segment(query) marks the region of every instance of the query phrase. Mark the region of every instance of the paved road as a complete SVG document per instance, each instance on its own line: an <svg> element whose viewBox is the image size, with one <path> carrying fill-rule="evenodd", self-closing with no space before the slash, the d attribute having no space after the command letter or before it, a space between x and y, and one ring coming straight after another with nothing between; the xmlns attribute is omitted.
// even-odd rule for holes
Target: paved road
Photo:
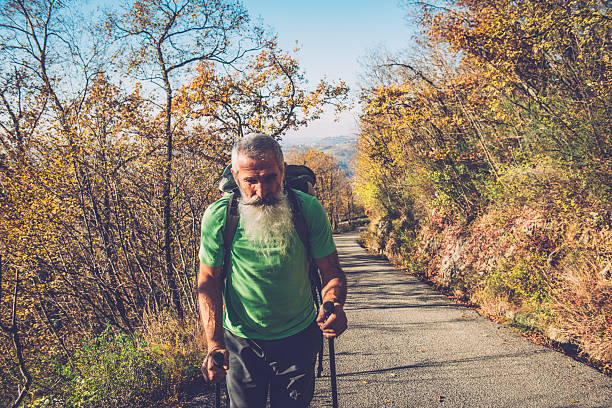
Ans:
<svg viewBox="0 0 612 408"><path fill-rule="evenodd" d="M356 232L335 236L342 262L348 277L349 293L346 309L349 319L349 330L336 340L336 360L338 376L339 404L341 408L377 407L612 407L612 379L587 366L557 352L527 341L512 330L485 319L472 310L453 303L424 283L395 269L386 262L369 255L355 243ZM331 407L329 377L318 379L313 407ZM325 360L326 373L329 366Z"/></svg>

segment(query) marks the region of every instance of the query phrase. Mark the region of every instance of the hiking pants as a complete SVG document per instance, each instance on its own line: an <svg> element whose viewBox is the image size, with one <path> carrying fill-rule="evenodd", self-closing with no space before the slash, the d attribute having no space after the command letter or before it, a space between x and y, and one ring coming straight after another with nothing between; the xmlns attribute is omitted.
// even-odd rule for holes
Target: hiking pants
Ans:
<svg viewBox="0 0 612 408"><path fill-rule="evenodd" d="M313 322L310 326L298 333L287 338L276 340L255 340L238 337L225 329L225 339L226 347L230 354L227 382L231 408L265 408L269 389L270 395L270 407L275 408L303 408L308 407L314 393L314 372L316 357L322 343L322 335L317 323Z"/></svg>

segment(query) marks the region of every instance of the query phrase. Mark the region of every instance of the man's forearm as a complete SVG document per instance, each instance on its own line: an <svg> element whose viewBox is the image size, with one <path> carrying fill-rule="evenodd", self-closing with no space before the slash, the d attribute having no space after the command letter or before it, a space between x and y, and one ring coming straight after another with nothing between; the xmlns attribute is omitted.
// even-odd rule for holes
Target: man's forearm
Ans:
<svg viewBox="0 0 612 408"><path fill-rule="evenodd" d="M222 294L222 279L216 268L212 268L201 264L198 279L197 291L201 322L205 332L207 343L208 352L221 348L225 348L223 335L222 316L223 305Z"/></svg>
<svg viewBox="0 0 612 408"><path fill-rule="evenodd" d="M335 250L333 253L325 257L316 260L320 270L323 285L322 292L322 297L323 303L330 301L334 303L333 313L328 315L328 311L322 306L318 312L317 321L324 337L329 338L334 338L342 334L347 328L347 317L343 307L346 300L347 292L347 283L345 274L340 265L338 255Z"/></svg>
<svg viewBox="0 0 612 408"><path fill-rule="evenodd" d="M322 282L322 296L323 302L328 301L332 301L335 303L345 304L347 293L347 284L345 274L341 267L337 252L335 251L327 257L317 259L317 263L321 272Z"/></svg>
<svg viewBox="0 0 612 408"><path fill-rule="evenodd" d="M330 301L344 305L346 298L347 292L346 283L346 279L343 277L339 277L329 280L322 289L322 294L323 302Z"/></svg>

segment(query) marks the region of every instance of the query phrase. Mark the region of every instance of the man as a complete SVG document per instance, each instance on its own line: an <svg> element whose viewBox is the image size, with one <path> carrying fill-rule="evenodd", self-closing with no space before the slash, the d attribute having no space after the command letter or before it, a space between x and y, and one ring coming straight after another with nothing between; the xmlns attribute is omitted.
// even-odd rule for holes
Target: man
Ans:
<svg viewBox="0 0 612 408"><path fill-rule="evenodd" d="M229 197L224 197L209 206L203 215L197 290L201 317L207 340L208 354L202 366L203 377L218 383L226 375L231 408L264 408L269 389L271 406L275 408L308 407L314 392L314 369L317 352L321 345L321 331L326 338L338 337L348 326L343 306L346 296L346 279L340 265L329 222L321 204L312 196L296 190L309 231L310 251L321 272L323 302L332 301L335 306L334 313L326 320L322 309L316 311L310 287L307 251L295 230L290 205L283 187L286 166L280 146L276 140L263 134L249 134L238 141L232 149L232 174L240 192L238 207L240 217L230 254L226 277L223 272L224 248L223 231ZM225 363L221 369L213 364L211 354L218 351L224 355Z"/></svg>

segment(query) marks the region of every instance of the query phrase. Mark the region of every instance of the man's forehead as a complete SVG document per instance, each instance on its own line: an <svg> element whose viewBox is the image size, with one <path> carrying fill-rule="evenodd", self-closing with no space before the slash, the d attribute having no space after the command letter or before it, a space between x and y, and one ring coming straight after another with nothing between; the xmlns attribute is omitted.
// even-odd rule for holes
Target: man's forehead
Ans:
<svg viewBox="0 0 612 408"><path fill-rule="evenodd" d="M250 157L246 155L242 154L238 155L237 160L238 170L261 171L267 170L270 171L278 171L282 169L279 166L273 153L270 152L260 157Z"/></svg>

